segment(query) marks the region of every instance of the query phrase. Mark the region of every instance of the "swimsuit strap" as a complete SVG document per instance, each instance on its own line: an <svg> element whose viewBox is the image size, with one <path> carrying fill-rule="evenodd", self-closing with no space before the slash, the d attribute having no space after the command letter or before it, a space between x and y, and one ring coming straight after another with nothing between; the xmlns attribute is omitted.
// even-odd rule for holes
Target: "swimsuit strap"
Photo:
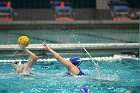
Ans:
<svg viewBox="0 0 140 93"><path fill-rule="evenodd" d="M85 75L80 69L78 66L79 71L80 71L78 75L77 76ZM72 75L68 72L65 74L68 76Z"/></svg>
<svg viewBox="0 0 140 93"><path fill-rule="evenodd" d="M78 68L80 71L78 75L78 76L83 75L85 75L81 70L79 67Z"/></svg>

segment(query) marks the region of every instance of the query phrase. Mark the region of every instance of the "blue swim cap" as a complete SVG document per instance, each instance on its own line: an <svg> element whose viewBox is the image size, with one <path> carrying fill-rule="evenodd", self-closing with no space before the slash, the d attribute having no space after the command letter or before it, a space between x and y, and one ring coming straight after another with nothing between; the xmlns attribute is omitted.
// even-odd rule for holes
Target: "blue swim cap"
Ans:
<svg viewBox="0 0 140 93"><path fill-rule="evenodd" d="M80 88L80 93L90 93L90 90L87 88L82 88L81 90Z"/></svg>
<svg viewBox="0 0 140 93"><path fill-rule="evenodd" d="M72 63L73 64L76 66L79 66L81 62L81 59L77 57L74 57L70 58L70 60Z"/></svg>

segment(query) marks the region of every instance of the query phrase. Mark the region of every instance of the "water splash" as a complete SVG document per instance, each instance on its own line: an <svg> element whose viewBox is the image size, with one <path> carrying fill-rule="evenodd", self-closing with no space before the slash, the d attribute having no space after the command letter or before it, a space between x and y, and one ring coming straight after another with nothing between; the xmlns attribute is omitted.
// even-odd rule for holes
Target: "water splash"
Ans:
<svg viewBox="0 0 140 93"><path fill-rule="evenodd" d="M16 50L20 47L16 47L15 49L14 47L14 51L12 56L11 57L12 60L13 58L18 52L18 50Z"/></svg>
<svg viewBox="0 0 140 93"><path fill-rule="evenodd" d="M89 53L83 45L84 52L85 51L87 53L91 60L94 64L95 66L95 68L97 72L99 79L101 78L100 73L100 69L98 63L95 62Z"/></svg>

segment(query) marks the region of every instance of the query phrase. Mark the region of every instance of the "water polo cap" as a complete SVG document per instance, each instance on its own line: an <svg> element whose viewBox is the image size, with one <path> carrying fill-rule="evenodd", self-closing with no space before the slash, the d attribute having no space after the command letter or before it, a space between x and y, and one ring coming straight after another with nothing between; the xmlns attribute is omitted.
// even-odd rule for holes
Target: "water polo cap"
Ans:
<svg viewBox="0 0 140 93"><path fill-rule="evenodd" d="M90 90L87 88L82 88L81 90L80 88L80 93L90 93Z"/></svg>
<svg viewBox="0 0 140 93"><path fill-rule="evenodd" d="M74 57L70 58L70 60L72 63L73 64L76 66L79 66L81 62L81 59L77 57Z"/></svg>

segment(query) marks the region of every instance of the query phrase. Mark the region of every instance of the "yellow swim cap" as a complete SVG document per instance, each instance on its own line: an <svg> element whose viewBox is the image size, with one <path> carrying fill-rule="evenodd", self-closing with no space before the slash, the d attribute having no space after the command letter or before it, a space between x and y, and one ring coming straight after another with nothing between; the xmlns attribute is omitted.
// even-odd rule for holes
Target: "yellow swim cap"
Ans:
<svg viewBox="0 0 140 93"><path fill-rule="evenodd" d="M30 39L26 36L22 36L18 38L18 44L21 45L21 44L25 45L26 48L29 44L30 43Z"/></svg>

